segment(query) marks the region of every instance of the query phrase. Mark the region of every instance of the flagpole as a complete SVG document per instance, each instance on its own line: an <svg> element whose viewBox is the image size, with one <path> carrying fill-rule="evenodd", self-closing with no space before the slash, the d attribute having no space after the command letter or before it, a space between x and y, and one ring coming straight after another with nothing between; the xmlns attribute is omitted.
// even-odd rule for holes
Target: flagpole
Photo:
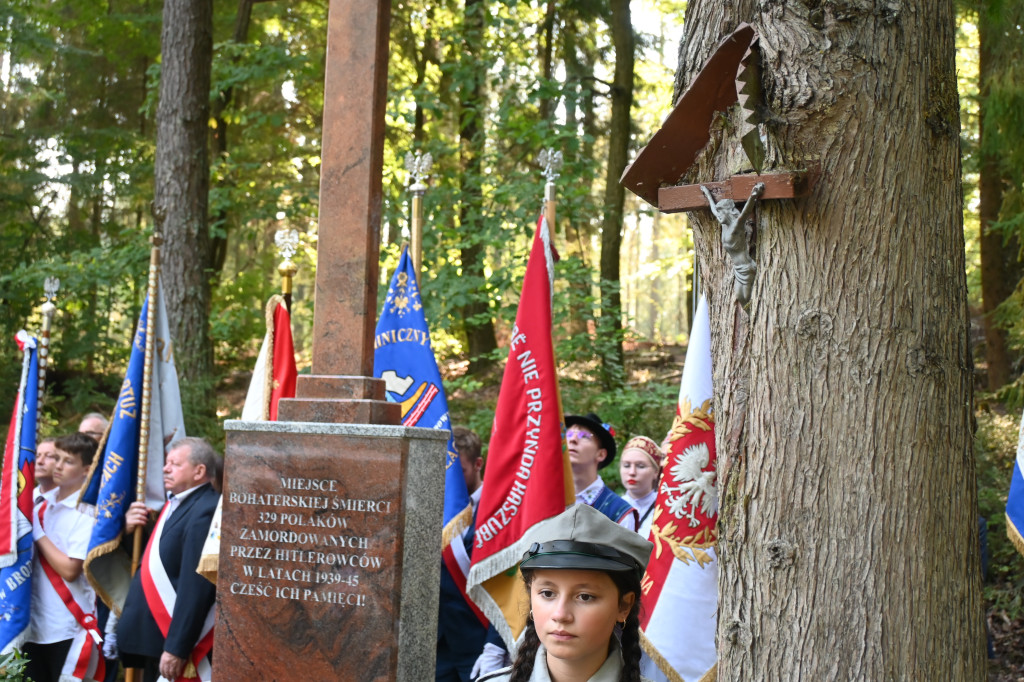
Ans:
<svg viewBox="0 0 1024 682"><path fill-rule="evenodd" d="M160 258L160 247L163 238L159 233L155 233L151 238L152 245L147 294L146 338L142 388L142 399L136 485L136 501L145 502L147 465L149 438L152 385L153 354L155 345L155 334ZM134 530L134 540L131 571L132 575L136 574L142 552L142 529L137 526Z"/></svg>
<svg viewBox="0 0 1024 682"><path fill-rule="evenodd" d="M543 167L542 173L546 179L544 197L544 214L552 233L556 233L556 212L557 204L555 179L559 177L559 171L563 162L562 153L552 148L546 148L539 153L538 160Z"/></svg>
<svg viewBox="0 0 1024 682"><path fill-rule="evenodd" d="M44 394L46 369L48 365L49 351L52 323L57 306L53 302L60 285L60 280L55 277L47 277L44 282L44 291L46 300L41 307L43 319L39 341L38 360L38 372L37 425L37 439L38 437L38 429L42 422L40 418Z"/></svg>
<svg viewBox="0 0 1024 682"><path fill-rule="evenodd" d="M409 189L412 194L411 207L411 255L413 262L413 268L418 283L420 279L422 264L423 208L423 198L428 187L426 183L433 161L431 153L422 154L418 150L414 155L410 152L406 154L405 161L406 170L410 173L410 184Z"/></svg>
<svg viewBox="0 0 1024 682"><path fill-rule="evenodd" d="M275 233L275 243L278 249L278 255L284 259L277 269L282 278L281 290L287 310L291 313L292 299L293 278L297 272L297 266L291 259L296 252L299 244L299 232L294 229L281 229Z"/></svg>

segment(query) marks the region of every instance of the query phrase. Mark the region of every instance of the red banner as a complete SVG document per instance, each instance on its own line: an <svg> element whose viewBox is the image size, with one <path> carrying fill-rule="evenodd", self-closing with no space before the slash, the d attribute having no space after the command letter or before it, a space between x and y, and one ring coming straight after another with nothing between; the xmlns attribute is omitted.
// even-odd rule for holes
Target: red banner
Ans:
<svg viewBox="0 0 1024 682"><path fill-rule="evenodd" d="M552 290L555 258L546 221L541 217L532 246L498 400L489 447L485 480L477 515L473 563L468 580L470 594L510 645L526 623L519 603L522 593L514 569L526 548L522 546L522 537L533 524L563 512L575 499L569 463L564 447L562 415L552 337Z"/></svg>
<svg viewBox="0 0 1024 682"><path fill-rule="evenodd" d="M276 421L278 416L278 403L281 398L294 398L296 393L297 372L289 310L283 303L278 303L274 311L273 320L273 353L272 372L273 380L270 398L269 415L271 421Z"/></svg>

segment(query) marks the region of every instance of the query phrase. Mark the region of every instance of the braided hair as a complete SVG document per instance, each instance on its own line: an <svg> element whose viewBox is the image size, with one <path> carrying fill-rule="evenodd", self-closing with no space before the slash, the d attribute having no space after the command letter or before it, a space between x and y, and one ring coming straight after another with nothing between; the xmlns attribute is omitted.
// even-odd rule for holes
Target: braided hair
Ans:
<svg viewBox="0 0 1024 682"><path fill-rule="evenodd" d="M607 574L616 586L620 600L624 595L632 593L636 596L621 632L620 645L624 664L620 673L619 682L641 682L640 663L642 650L640 642L639 627L640 599L641 593L639 576L631 572L601 571ZM541 642L537 633L531 611L513 666L509 682L529 682L535 664L536 654ZM520 569L528 592L534 578L534 569Z"/></svg>
<svg viewBox="0 0 1024 682"><path fill-rule="evenodd" d="M622 628L620 642L624 666L620 672L619 682L641 682L640 664L642 653L639 628L640 626L639 617L641 605L641 593L640 578L636 573L628 572L609 572L608 574L615 584L621 597L631 592L635 595L635 599Z"/></svg>
<svg viewBox="0 0 1024 682"><path fill-rule="evenodd" d="M518 649L509 682L528 682L533 672L537 650L540 645L540 640L531 614L528 618L523 640ZM532 574L527 581L528 587L532 579Z"/></svg>

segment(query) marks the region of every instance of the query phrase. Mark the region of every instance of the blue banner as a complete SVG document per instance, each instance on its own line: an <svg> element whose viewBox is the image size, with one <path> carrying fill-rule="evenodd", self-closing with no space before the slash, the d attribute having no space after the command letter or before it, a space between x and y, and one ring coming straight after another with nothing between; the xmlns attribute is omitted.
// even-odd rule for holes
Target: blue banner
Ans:
<svg viewBox="0 0 1024 682"><path fill-rule="evenodd" d="M374 376L386 380L386 399L402 405L402 425L451 430L446 397L431 344L414 269L408 250L404 250L397 268L392 278L376 328L374 349ZM450 436L447 448L444 507L445 545L470 524L472 509L457 451Z"/></svg>
<svg viewBox="0 0 1024 682"><path fill-rule="evenodd" d="M1024 538L1022 534L1024 530L1024 476L1022 476L1022 468L1024 468L1024 416L1022 416L1019 434L1017 452L1012 474L1006 505L1007 535L1018 551L1024 554Z"/></svg>
<svg viewBox="0 0 1024 682"><path fill-rule="evenodd" d="M102 446L102 455L96 458L83 491L80 501L97 506L97 519L93 528L84 569L90 582L107 605L119 613L130 577L130 570L125 567L127 555L120 547L126 511L135 499L141 419L146 340L146 326L149 307L147 298L143 305L133 342L127 370L119 394L107 437ZM163 453L157 452L150 455L162 459Z"/></svg>
<svg viewBox="0 0 1024 682"><path fill-rule="evenodd" d="M16 535L16 556L12 556L13 561L0 570L0 649L5 653L20 646L27 635L30 615L33 544L31 516L34 504L34 475L37 421L39 372L36 340L21 331L19 335L19 344L24 352L22 375L11 425L12 433L8 433L8 448L5 454L13 460L4 463L3 476L3 516L5 521L12 520Z"/></svg>
<svg viewBox="0 0 1024 682"><path fill-rule="evenodd" d="M143 305L133 342L128 367L121 387L102 455L91 470L81 501L97 506L97 520L90 543L90 550L119 536L127 507L134 501L141 416L148 298Z"/></svg>

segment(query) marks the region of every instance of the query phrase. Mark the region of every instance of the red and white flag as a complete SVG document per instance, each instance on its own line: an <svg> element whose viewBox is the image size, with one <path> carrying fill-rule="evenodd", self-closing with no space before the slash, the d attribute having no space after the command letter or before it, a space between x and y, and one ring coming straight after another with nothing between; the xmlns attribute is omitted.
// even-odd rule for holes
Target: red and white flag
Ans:
<svg viewBox="0 0 1024 682"><path fill-rule="evenodd" d="M293 398L296 392L297 373L289 311L282 296L274 295L269 300L266 307L267 330L258 357L242 412L242 419L250 421L277 421L278 403L281 398ZM219 557L222 511L222 500L219 501L210 526L197 569L198 573L216 584L219 567Z"/></svg>
<svg viewBox="0 0 1024 682"><path fill-rule="evenodd" d="M522 537L532 525L562 512L575 501L574 486L562 432L562 413L552 338L552 296L555 256L546 219L540 218L529 258L493 423L485 479L478 509L471 568L467 580L469 596L477 603L511 649L524 627L528 607L516 568L527 548Z"/></svg>
<svg viewBox="0 0 1024 682"><path fill-rule="evenodd" d="M707 301L701 296L695 315L685 362L675 419L666 444L667 456L653 513L650 539L655 546L642 583L644 609L641 613L642 645L666 679L674 682L695 682L706 679L716 664L715 638L717 623L717 561L716 552L718 509L717 471L712 393L710 327ZM650 677L661 677L648 671L643 672Z"/></svg>
<svg viewBox="0 0 1024 682"><path fill-rule="evenodd" d="M279 399L295 397L297 373L289 311L282 296L274 295L269 300L266 307L267 331L261 347L243 408L241 419L245 421L276 421Z"/></svg>

